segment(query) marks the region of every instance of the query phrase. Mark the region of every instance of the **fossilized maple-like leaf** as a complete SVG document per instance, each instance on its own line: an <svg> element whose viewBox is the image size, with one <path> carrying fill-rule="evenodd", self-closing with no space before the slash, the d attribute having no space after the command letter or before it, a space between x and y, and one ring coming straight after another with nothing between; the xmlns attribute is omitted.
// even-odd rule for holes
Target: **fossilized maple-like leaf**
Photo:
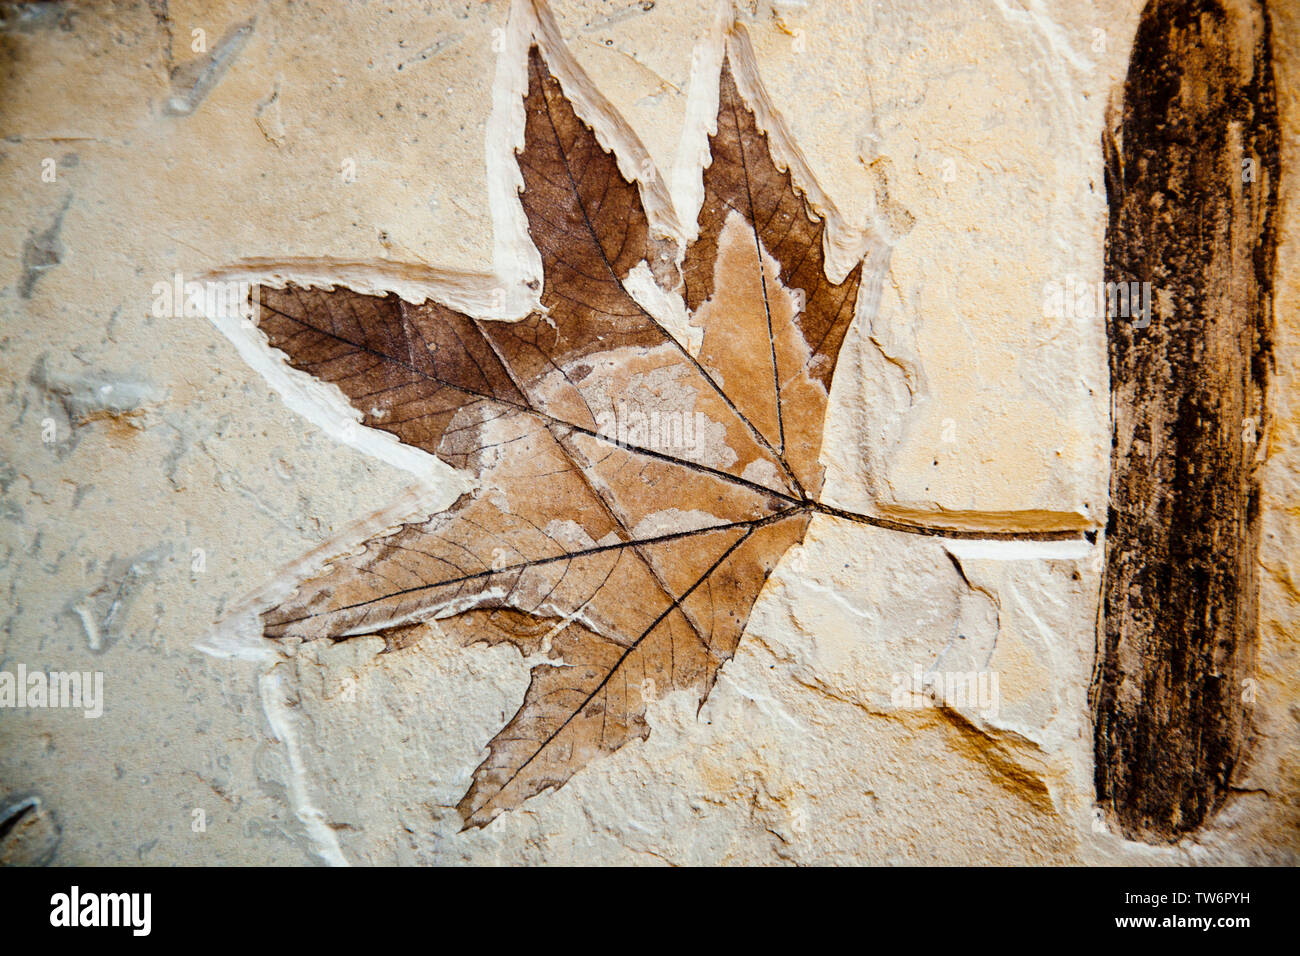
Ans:
<svg viewBox="0 0 1300 956"><path fill-rule="evenodd" d="M838 285L826 279L822 224L781 169L725 63L698 239L687 247L682 265L686 303L703 339L694 357L624 287L631 269L659 254L640 196L571 105L536 47L530 50L521 200L545 270L540 312L516 322L478 320L443 306L339 290L261 289L261 329L292 365L340 388L370 424L479 477L479 487L445 512L369 543L262 616L268 638L337 639L385 631L396 645L410 635L394 629L435 618L474 641L512 641L528 654L544 651L552 662L536 666L521 708L495 738L459 808L467 825L480 825L545 788L560 786L592 759L648 734L646 701L686 689L704 703L721 665L733 656L761 587L783 553L804 536L823 471L818 462L828 391L859 289L860 266Z"/></svg>
<svg viewBox="0 0 1300 956"><path fill-rule="evenodd" d="M673 692L688 691L702 704L736 648L764 583L786 549L801 541L814 512L860 518L819 503L823 422L838 355L853 317L862 271L861 262L839 283L827 278L823 221L773 156L769 139L733 78L734 50L724 59L697 236L683 251L652 229L637 182L628 180L572 105L536 45L529 50L520 200L545 273L538 311L518 321L481 320L436 303L296 286L261 290L260 329L293 366L339 388L370 425L475 476L478 485L446 511L373 539L260 616L266 638L312 640L381 634L391 649L406 645L430 619L463 641L510 642L527 655L543 655L519 710L492 741L459 808L466 826L478 826L545 789L560 787L589 761L648 734L646 703ZM699 347L690 351L629 293L629 274L649 262L664 294L683 296Z"/></svg>

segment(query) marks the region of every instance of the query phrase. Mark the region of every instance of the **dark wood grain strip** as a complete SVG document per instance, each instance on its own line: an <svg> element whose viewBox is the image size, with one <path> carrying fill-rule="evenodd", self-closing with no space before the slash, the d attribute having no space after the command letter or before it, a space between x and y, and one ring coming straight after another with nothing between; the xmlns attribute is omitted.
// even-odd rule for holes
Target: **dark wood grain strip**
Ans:
<svg viewBox="0 0 1300 956"><path fill-rule="evenodd" d="M1223 804L1248 741L1258 613L1259 459L1269 365L1279 141L1267 9L1254 0L1151 0L1142 14L1127 76L1117 138L1106 136L1109 219L1106 250L1107 282L1151 282L1151 313L1108 318L1113 430L1113 453L1097 671L1093 687L1097 797L1112 821L1129 839L1172 844L1199 827Z"/></svg>

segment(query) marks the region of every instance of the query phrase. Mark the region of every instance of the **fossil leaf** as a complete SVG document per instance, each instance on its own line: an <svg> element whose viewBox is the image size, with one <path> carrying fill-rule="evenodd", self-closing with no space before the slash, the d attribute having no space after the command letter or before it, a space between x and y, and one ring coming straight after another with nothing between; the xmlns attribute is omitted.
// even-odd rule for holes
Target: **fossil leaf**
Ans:
<svg viewBox="0 0 1300 956"><path fill-rule="evenodd" d="M685 296L695 324L704 330L700 361L716 379L725 383L737 406L758 426L800 488L815 496L821 489L822 468L818 463L827 398L840 347L851 321L861 277L860 261L841 284L827 278L823 246L824 222L812 216L788 171L780 170L773 161L767 138L741 97L727 59L720 78L718 130L710 139L712 162L704 172L705 198L699 218L700 235L687 249L684 264Z"/></svg>
<svg viewBox="0 0 1300 956"><path fill-rule="evenodd" d="M459 808L466 826L480 826L545 789L559 787L591 760L649 734L646 703L676 691L690 691L702 706L723 663L732 658L763 584L784 552L804 537L821 483L820 446L828 389L854 308L861 266L837 284L825 275L823 224L772 156L766 136L724 64L699 234L682 258L686 305L704 339L695 357L628 293L628 273L654 259L661 277L666 238L654 235L638 190L578 115L535 45L529 53L521 202L544 269L539 311L516 322L480 320L432 302L421 304L340 289L262 288L260 328L291 365L341 389L366 423L477 477L479 486L446 511L369 541L261 616L265 635L278 640L340 639L380 633L391 651L411 643L417 623L436 619L463 642L510 643L527 655L542 655L519 711L492 741Z"/></svg>

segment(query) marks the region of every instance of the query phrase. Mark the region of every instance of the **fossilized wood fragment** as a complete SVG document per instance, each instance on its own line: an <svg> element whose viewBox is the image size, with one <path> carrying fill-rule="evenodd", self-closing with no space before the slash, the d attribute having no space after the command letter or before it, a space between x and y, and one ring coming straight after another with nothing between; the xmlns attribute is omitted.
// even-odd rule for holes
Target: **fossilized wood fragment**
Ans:
<svg viewBox="0 0 1300 956"><path fill-rule="evenodd" d="M1108 317L1113 426L1113 457L1097 672L1093 692L1097 796L1126 836L1150 842L1173 842L1200 826L1224 800L1248 734L1258 607L1258 436L1263 435L1275 240L1273 223L1278 181L1278 136L1267 13L1261 5L1243 0L1152 0L1142 15L1128 71L1118 141L1107 141L1109 212L1105 273L1108 282L1150 282L1153 290L1150 318Z"/></svg>

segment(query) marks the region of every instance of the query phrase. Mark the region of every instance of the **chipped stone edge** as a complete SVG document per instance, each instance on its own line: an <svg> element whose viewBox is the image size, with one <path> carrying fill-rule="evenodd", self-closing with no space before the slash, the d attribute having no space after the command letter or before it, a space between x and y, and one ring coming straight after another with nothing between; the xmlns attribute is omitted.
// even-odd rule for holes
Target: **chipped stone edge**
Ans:
<svg viewBox="0 0 1300 956"><path fill-rule="evenodd" d="M276 672L276 664L263 671L258 683L264 714L276 739L283 745L289 765L287 785L294 814L303 827L315 853L326 864L332 866L349 866L335 834L326 821L325 814L312 800L309 779L300 745L294 718L283 693L281 675Z"/></svg>

